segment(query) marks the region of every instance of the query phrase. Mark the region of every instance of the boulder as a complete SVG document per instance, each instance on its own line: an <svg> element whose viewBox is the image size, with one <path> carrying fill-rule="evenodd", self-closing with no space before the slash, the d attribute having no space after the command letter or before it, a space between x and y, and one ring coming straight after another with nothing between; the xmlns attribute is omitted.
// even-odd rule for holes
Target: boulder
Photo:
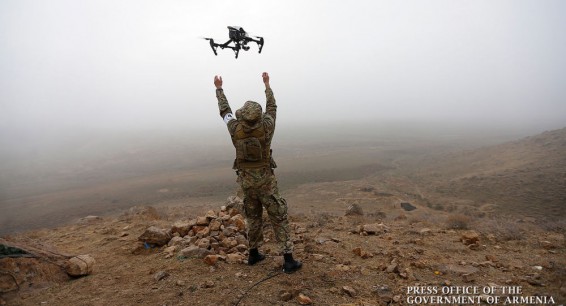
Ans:
<svg viewBox="0 0 566 306"><path fill-rule="evenodd" d="M160 246L167 244L170 240L171 239L171 235L168 231L158 228L154 226L150 226L140 237L139 235L138 240L151 244L154 244Z"/></svg>
<svg viewBox="0 0 566 306"><path fill-rule="evenodd" d="M81 255L73 257L67 261L65 265L65 269L66 273L70 275L75 277L88 275L92 273L94 268L95 261L93 257L87 254L88 255Z"/></svg>

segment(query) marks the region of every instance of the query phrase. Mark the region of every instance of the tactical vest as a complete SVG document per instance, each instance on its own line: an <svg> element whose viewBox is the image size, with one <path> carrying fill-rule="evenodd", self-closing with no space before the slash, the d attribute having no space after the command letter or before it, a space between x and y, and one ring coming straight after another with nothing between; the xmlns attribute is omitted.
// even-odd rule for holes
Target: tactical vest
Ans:
<svg viewBox="0 0 566 306"><path fill-rule="evenodd" d="M236 149L236 157L233 168L236 169L245 169L266 167L270 167L274 168L274 161L272 164L270 142L268 144L267 134L264 125L262 124L256 129L245 131L243 125L239 123L232 137L232 141Z"/></svg>

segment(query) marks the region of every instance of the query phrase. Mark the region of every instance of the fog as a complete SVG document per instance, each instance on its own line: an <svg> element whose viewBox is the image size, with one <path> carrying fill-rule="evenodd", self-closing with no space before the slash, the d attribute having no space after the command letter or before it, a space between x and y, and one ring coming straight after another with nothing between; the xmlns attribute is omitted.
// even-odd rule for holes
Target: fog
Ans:
<svg viewBox="0 0 566 306"><path fill-rule="evenodd" d="M493 123L541 128L560 128L566 121L565 85L566 81L566 37L562 31L566 26L563 16L566 6L562 1L361 1L347 4L341 1L237 1L198 2L194 1L7 1L0 2L0 102L0 123L2 128L24 128L34 131L50 128L120 128L143 129L192 128L219 129L222 122L218 117L213 82L214 75L223 75L225 92L235 110L247 100L265 101L260 73L268 70L279 106L279 124L283 126L340 121L412 120L458 122L483 125ZM266 37L264 51L258 55L256 45L236 59L230 49L220 50L216 57L202 36L211 37L220 42L227 40L227 25L240 25L250 33Z"/></svg>
<svg viewBox="0 0 566 306"><path fill-rule="evenodd" d="M235 111L248 99L265 103L261 73L267 70L278 104L278 125L274 148L290 156L302 146L349 144L359 142L430 139L459 140L461 145L490 144L565 126L566 120L566 43L563 1L446 1L266 1L49 1L3 0L0 7L0 201L27 194L72 187L78 183L75 175L81 175L81 184L196 167L216 163L231 164L233 149L218 111L213 82L214 75L223 76L225 92ZM248 33L265 37L264 51L259 55L255 43L236 60L231 49L219 50L216 57L204 37L213 37L218 43L228 40L228 25L242 26Z"/></svg>

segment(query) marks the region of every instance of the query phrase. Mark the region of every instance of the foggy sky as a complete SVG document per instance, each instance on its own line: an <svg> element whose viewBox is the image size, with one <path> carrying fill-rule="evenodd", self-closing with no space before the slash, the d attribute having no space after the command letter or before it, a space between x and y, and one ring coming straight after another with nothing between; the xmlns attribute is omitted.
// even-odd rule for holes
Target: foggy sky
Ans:
<svg viewBox="0 0 566 306"><path fill-rule="evenodd" d="M247 100L265 101L260 73L268 70L279 107L278 120L279 127L297 124L375 120L423 120L491 124L536 125L545 128L560 128L566 124L566 34L565 1L169 1L55 1L2 0L0 7L0 128L25 127L30 129L91 127L98 128L186 128L223 129L214 93L213 76L223 75L225 92L234 111ZM220 50L216 57L201 35L223 42L228 38L227 25L243 26L247 32L265 37L265 46L261 55L254 44L236 60L231 49Z"/></svg>

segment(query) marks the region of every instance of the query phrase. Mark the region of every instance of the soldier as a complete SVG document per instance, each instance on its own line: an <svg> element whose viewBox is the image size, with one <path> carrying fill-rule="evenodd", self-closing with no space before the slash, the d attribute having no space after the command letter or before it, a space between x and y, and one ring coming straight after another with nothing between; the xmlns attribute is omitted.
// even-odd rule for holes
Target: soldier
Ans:
<svg viewBox="0 0 566 306"><path fill-rule="evenodd" d="M301 268L301 262L294 260L292 255L293 245L290 235L286 200L280 196L274 171L276 165L271 155L271 142L275 128L276 112L276 102L270 86L268 73L264 72L262 76L267 100L266 105L266 112L262 114L262 108L259 103L252 101L247 101L242 108L238 109L235 118L224 93L222 87L223 82L221 76L215 76L214 81L220 114L227 126L233 143L236 149L236 157L233 167L237 174L237 181L240 185L244 193L244 212L248 227L249 251L248 264L252 266L266 257L257 250L263 242L263 224L262 220L263 208L265 207L273 227L276 239L284 256L283 272L291 273Z"/></svg>

